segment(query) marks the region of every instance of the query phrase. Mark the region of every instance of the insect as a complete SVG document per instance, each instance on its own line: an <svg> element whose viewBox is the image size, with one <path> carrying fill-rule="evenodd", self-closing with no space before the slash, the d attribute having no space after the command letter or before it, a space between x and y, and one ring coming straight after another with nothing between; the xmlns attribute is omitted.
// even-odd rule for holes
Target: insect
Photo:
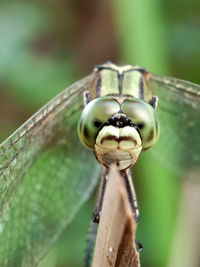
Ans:
<svg viewBox="0 0 200 267"><path fill-rule="evenodd" d="M56 239L72 215L88 197L98 180L100 166L104 167L104 172L102 180L99 201L94 213L94 221L99 221L104 189L106 185L106 173L112 163L116 163L125 176L130 203L137 221L139 217L139 213L131 177L130 169L138 159L141 153L151 148L153 154L158 155L159 160L174 171L182 176L198 177L200 165L200 144L199 140L200 118L200 86L189 82L173 78L151 74L139 66L131 65L120 67L109 62L95 67L93 73L74 84L58 95L42 108L26 122L0 146L0 228L1 240L7 240L12 237L16 245L15 249L9 249L0 244L0 259L1 266L12 266L12 261L17 259L20 264L26 264L35 256L35 262L42 258L52 242ZM78 134L81 141L89 150L85 149L79 141ZM15 230L23 225L22 232ZM91 150L96 155L96 160Z"/></svg>

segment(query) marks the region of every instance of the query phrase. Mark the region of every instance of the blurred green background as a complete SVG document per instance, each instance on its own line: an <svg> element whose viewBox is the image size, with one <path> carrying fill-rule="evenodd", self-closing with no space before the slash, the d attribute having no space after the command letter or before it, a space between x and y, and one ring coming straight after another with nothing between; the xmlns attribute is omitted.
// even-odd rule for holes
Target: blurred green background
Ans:
<svg viewBox="0 0 200 267"><path fill-rule="evenodd" d="M155 73L173 76L199 83L200 55L200 2L196 0L145 0L117 0L109 1L79 0L57 1L48 0L38 1L14 1L10 2L2 0L0 4L0 140L2 141L43 105L60 91L85 75L91 72L94 66L108 60L120 64L138 64ZM163 166L159 165L147 152L141 159L134 170L135 183L140 209L141 217L136 238L144 244L144 250L141 254L142 267L149 266L163 267L168 266L172 248L174 229L176 222L182 185L181 180ZM94 195L67 228L60 239L39 265L41 267L48 267L81 266L83 258L88 228L93 208Z"/></svg>

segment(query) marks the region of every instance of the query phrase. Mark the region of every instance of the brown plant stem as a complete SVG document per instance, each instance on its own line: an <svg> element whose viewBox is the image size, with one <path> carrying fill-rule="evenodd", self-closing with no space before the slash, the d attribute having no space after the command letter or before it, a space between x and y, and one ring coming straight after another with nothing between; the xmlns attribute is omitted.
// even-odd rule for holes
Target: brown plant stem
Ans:
<svg viewBox="0 0 200 267"><path fill-rule="evenodd" d="M133 213L131 209L128 197L123 178L120 174L116 166L113 166L110 171L108 176L108 180L104 197L103 205L100 220L97 236L93 260L92 267L108 267L112 266L123 267L140 267L139 254L136 249L135 243L136 223L133 217Z"/></svg>

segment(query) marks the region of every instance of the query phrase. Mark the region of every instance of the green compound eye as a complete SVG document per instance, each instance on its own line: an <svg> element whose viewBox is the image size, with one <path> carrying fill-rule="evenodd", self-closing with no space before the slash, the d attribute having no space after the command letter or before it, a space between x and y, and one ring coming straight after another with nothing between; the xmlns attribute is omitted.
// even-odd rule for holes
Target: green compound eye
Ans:
<svg viewBox="0 0 200 267"><path fill-rule="evenodd" d="M78 124L78 134L81 141L87 148L94 149L95 142L97 134L99 130L106 121L115 114L119 112L120 108L120 106L117 102L117 101L110 97L103 97L99 98L96 98L87 104L84 109L81 115L81 117Z"/></svg>
<svg viewBox="0 0 200 267"><path fill-rule="evenodd" d="M121 105L121 109L123 113L125 113L132 121L134 123L138 126L141 136L142 140L142 144L143 150L145 150L151 148L157 142L159 135L159 129L155 111L151 105L147 103L140 99L126 99Z"/></svg>

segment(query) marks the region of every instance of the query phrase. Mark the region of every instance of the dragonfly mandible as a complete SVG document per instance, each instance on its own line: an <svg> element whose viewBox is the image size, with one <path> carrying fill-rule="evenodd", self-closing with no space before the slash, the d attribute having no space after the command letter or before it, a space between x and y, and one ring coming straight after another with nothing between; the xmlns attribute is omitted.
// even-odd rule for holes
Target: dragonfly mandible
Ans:
<svg viewBox="0 0 200 267"><path fill-rule="evenodd" d="M158 158L161 162L183 177L189 176L198 177L200 165L200 144L199 139L200 119L200 86L183 80L153 74L138 66L130 65L119 67L109 62L96 67L90 75L77 82L62 92L43 107L8 138L0 147L0 266L12 266L13 262L27 266L30 262L36 264L44 256L71 218L89 196L98 180L101 164L106 169L115 161L121 170L127 170L135 163L141 153L149 148ZM139 215L137 208L135 195L129 171L127 171L127 182L131 197L130 202L135 211L136 219ZM15 247L9 247L4 245L7 240L14 243ZM78 131L82 142L89 150L85 149L80 142L77 133L77 124L78 120ZM94 220L99 221L99 206ZM100 164L99 165L90 149L94 152Z"/></svg>

